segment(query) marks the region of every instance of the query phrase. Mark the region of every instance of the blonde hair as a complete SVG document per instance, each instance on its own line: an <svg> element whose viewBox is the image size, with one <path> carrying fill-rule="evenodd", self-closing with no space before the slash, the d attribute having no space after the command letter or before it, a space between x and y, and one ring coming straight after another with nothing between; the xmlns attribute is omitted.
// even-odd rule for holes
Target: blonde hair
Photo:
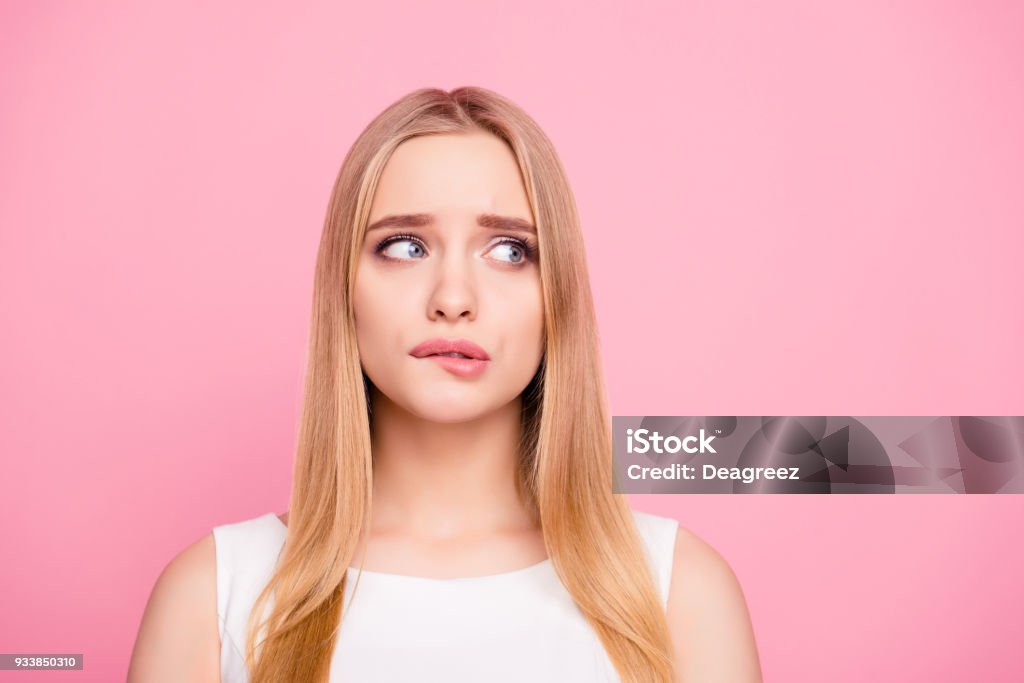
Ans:
<svg viewBox="0 0 1024 683"><path fill-rule="evenodd" d="M417 136L487 131L506 142L516 157L537 228L545 323L544 355L536 375L524 392L517 489L524 505L542 529L547 552L560 579L594 629L624 682L673 681L672 651L666 616L626 500L612 492L611 428L598 344L596 322L577 210L567 178L551 142L533 119L507 98L484 88L463 87L451 91L423 88L404 96L378 115L359 136L344 159L332 191L317 256L304 400L300 420L287 536L272 577L256 601L249 619L245 652L251 683L305 682L326 683L341 623L347 572L362 529L370 527L372 472L368 379L362 373L356 339L352 302L355 269L377 182L388 159L401 142ZM268 603L273 606L265 620L259 619Z"/></svg>

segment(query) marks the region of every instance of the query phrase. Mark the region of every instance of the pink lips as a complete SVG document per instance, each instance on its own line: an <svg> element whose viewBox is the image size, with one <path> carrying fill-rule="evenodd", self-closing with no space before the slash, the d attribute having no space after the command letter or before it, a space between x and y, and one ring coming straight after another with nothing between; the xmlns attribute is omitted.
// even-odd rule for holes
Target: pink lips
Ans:
<svg viewBox="0 0 1024 683"><path fill-rule="evenodd" d="M476 377L485 371L490 361L489 356L484 349L470 341L461 339L451 340L440 338L434 338L419 344L410 351L410 355L419 358L429 359L454 374L465 377ZM466 357L451 356L439 354L461 354Z"/></svg>

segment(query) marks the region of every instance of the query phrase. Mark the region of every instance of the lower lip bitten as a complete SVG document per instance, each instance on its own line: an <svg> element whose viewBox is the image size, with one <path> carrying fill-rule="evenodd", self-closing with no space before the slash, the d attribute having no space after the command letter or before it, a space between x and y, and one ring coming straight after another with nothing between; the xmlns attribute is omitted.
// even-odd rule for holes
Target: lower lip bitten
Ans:
<svg viewBox="0 0 1024 683"><path fill-rule="evenodd" d="M487 360L439 355L431 355L423 358L425 360L430 360L435 362L448 371L454 374L465 377L474 377L478 376L485 371L489 363Z"/></svg>

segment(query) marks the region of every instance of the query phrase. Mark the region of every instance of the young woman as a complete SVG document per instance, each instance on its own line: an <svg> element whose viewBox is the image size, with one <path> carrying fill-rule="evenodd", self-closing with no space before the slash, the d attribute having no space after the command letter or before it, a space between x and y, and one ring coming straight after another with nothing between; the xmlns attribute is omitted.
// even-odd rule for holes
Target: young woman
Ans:
<svg viewBox="0 0 1024 683"><path fill-rule="evenodd" d="M732 570L715 551L672 519L633 511L612 490L611 432L581 230L570 186L552 144L534 121L511 101L486 89L467 87L454 90L419 89L386 108L359 136L341 167L328 207L316 268L307 377L289 514L272 513L219 527L175 558L160 576L145 613L128 675L131 682L181 680L238 683L368 681L659 681L754 683L761 677L746 603Z"/></svg>

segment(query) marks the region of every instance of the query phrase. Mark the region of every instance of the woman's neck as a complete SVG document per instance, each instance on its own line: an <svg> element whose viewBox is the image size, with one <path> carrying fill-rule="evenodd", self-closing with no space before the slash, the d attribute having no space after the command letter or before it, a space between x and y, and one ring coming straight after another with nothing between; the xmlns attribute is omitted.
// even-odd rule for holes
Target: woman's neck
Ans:
<svg viewBox="0 0 1024 683"><path fill-rule="evenodd" d="M520 454L518 449L521 433L521 404L518 399L477 419L455 423L440 423L423 420L378 394L374 397L372 431L374 474L372 510L374 531L393 530L427 539L442 539L501 530L524 530L534 526L516 491L515 484Z"/></svg>

